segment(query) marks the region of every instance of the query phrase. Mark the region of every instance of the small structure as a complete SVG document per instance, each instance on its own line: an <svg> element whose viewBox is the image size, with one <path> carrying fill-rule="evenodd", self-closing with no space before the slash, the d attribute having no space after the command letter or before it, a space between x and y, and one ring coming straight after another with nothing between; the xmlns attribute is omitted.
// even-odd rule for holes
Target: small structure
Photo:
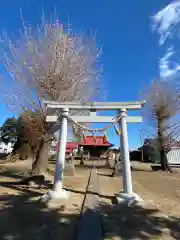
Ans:
<svg viewBox="0 0 180 240"><path fill-rule="evenodd" d="M120 149L116 147L113 147L109 149L107 153L108 157L108 160L113 160L114 161L119 158L120 154Z"/></svg>
<svg viewBox="0 0 180 240"><path fill-rule="evenodd" d="M49 155L52 156L50 155L55 155L56 153L57 147L57 143L59 142L55 141L52 141L51 144L49 151Z"/></svg>
<svg viewBox="0 0 180 240"><path fill-rule="evenodd" d="M86 153L91 157L89 158L95 157L100 158L100 156L104 154L110 147L114 146L114 145L108 142L104 136L85 136L85 138L79 143L79 147L83 147L84 154L85 153Z"/></svg>

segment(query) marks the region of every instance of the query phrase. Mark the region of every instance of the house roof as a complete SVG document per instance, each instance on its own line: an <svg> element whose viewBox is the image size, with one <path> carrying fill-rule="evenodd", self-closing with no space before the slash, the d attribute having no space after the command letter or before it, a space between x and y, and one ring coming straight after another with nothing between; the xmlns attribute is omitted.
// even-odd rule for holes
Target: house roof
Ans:
<svg viewBox="0 0 180 240"><path fill-rule="evenodd" d="M103 146L110 147L114 145L106 141L105 137L103 136L95 136L97 137L90 136L86 136L84 140L83 140L78 144L81 146Z"/></svg>

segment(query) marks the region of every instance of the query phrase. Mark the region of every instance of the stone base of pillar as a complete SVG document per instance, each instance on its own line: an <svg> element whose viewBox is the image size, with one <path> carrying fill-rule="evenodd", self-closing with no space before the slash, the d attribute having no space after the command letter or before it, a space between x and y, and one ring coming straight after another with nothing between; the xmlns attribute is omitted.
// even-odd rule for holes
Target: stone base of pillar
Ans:
<svg viewBox="0 0 180 240"><path fill-rule="evenodd" d="M60 191L56 191L52 190L48 192L41 197L41 200L44 202L50 202L59 203L62 201L60 200L65 200L69 199L70 194L71 193L63 189Z"/></svg>
<svg viewBox="0 0 180 240"><path fill-rule="evenodd" d="M127 204L131 206L131 205L135 206L133 205L138 206L142 206L144 205L144 201L143 200L139 195L135 193L129 194L122 192L121 192L115 196L116 198L116 203L119 204Z"/></svg>

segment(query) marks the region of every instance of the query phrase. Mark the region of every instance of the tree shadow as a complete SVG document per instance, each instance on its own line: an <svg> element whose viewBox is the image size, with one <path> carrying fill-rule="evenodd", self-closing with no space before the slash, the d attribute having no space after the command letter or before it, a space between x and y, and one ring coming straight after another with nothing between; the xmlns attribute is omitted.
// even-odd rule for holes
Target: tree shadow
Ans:
<svg viewBox="0 0 180 240"><path fill-rule="evenodd" d="M76 235L77 224L79 217L77 214L67 214L65 211L66 205L60 205L59 208L53 209L49 209L46 204L39 200L41 193L32 190L21 187L11 186L11 190L21 191L21 195L9 194L0 196L0 205L1 203L0 218L1 223L0 226L0 239L13 239L22 240L39 239L46 240L62 239L66 240L73 239Z"/></svg>
<svg viewBox="0 0 180 240"><path fill-rule="evenodd" d="M131 171L134 172L153 172L152 169L143 169L135 167L132 167Z"/></svg>
<svg viewBox="0 0 180 240"><path fill-rule="evenodd" d="M164 216L160 215L160 213L157 209L142 207L136 205L128 206L128 204L111 205L102 203L99 206L99 210L102 214L103 218L104 232L105 236L108 236L110 240L112 236L113 237L119 237L123 239L153 239L153 237L158 237L163 236L168 238L161 238L164 239L171 239L172 236L174 240L175 239L180 239L180 227L179 220L180 222L180 217L170 217L168 218Z"/></svg>
<svg viewBox="0 0 180 240"><path fill-rule="evenodd" d="M52 208L48 207L47 203L42 202L40 198L52 185L48 183L44 183L44 188L30 187L25 186L16 184L17 179L21 180L21 176L14 172L8 171L2 171L1 175L14 178L15 182L11 182L5 181L0 182L0 186L5 187L2 194L0 196L0 223L0 239L5 240L9 240L13 239L20 240L37 240L47 240L62 239L64 240L75 239L77 234L77 225L79 221L79 217L78 210L80 206L75 206L75 214L68 213L68 209L66 206L66 202L61 202L57 208Z"/></svg>
<svg viewBox="0 0 180 240"><path fill-rule="evenodd" d="M1 220L0 229L0 239L32 240L48 240L61 239L63 240L76 239L77 235L77 227L79 223L79 214L76 213L72 214L68 214L66 203L62 203L57 209L49 209L45 203L39 200L43 193L36 189L28 188L24 186L17 186L9 184L6 188L9 189L6 194L0 196L0 222ZM101 213L103 220L104 234L110 239L113 237L119 237L123 239L152 239L157 236L164 235L168 237L164 239L171 239L170 237L176 239L180 239L180 217L172 217L166 218L165 216L159 215L159 211L157 209L132 205L128 206L127 204L115 205L102 203L101 199L111 200L114 204L114 197L88 191L87 193L99 195L100 201L97 211ZM86 193L72 188L66 188L66 190L84 195ZM4 182L0 182L0 185L3 186ZM18 192L19 195L11 192Z"/></svg>
<svg viewBox="0 0 180 240"><path fill-rule="evenodd" d="M19 171L15 170L11 171L13 170L4 169L2 170L1 168L0 175L1 176L10 177L11 178L20 179L24 177L24 171Z"/></svg>
<svg viewBox="0 0 180 240"><path fill-rule="evenodd" d="M107 173L98 173L98 176L110 177L114 177L112 175L112 172L111 174ZM120 176L121 176L121 175L120 174Z"/></svg>
<svg viewBox="0 0 180 240"><path fill-rule="evenodd" d="M51 181L44 179L46 178L42 175L29 176L25 176L25 173L27 173L23 171L11 170L4 170L0 172L0 176L13 179L12 181L2 181L0 182L0 186L4 187L8 187L13 188L13 186L21 186L25 185L27 187L32 187L32 186L41 188L52 188L52 185Z"/></svg>

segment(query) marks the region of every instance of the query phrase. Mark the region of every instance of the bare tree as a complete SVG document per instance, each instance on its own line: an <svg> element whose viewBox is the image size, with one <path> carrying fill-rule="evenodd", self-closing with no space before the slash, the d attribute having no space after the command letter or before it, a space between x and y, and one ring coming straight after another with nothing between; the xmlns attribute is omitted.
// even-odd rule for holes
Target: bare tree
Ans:
<svg viewBox="0 0 180 240"><path fill-rule="evenodd" d="M29 139L33 146L36 146L36 155L32 170L34 172L42 172L46 168L47 160L47 154L48 144L51 138L50 133L54 133L52 127L45 122L45 114L42 104L42 100L65 101L69 102L74 101L84 103L84 102L96 100L96 97L102 96L102 85L100 79L102 68L99 63L99 58L102 51L97 46L94 38L88 38L83 34L75 34L67 28L67 32L59 21L51 21L47 22L43 16L41 24L34 29L30 24L25 24L22 17L22 28L15 37L9 37L6 32L2 32L0 40L0 49L1 63L6 73L1 76L0 86L1 96L3 101L10 110L20 116L20 127L25 138Z"/></svg>
<svg viewBox="0 0 180 240"><path fill-rule="evenodd" d="M145 110L145 116L148 120L149 124L155 128L156 133L153 138L157 140L157 143L160 154L160 161L162 170L166 170L171 171L170 167L169 167L167 159L166 154L171 148L172 144L176 141L177 135L176 126L180 126L179 122L173 119L179 112L180 103L179 100L179 95L174 84L171 82L166 82L159 80L154 80L149 88L144 91L147 102Z"/></svg>

